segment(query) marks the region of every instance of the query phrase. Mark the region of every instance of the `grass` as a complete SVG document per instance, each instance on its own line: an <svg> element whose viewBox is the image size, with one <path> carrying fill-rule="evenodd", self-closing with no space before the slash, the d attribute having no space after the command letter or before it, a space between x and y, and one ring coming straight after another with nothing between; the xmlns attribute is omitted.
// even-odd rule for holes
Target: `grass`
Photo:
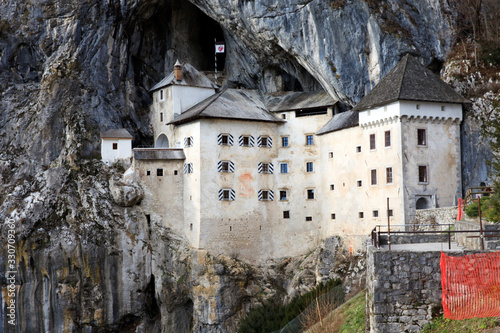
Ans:
<svg viewBox="0 0 500 333"><path fill-rule="evenodd" d="M365 289L357 294L351 299L338 308L323 319L322 322L315 325L308 330L307 333L350 333L365 332Z"/></svg>
<svg viewBox="0 0 500 333"><path fill-rule="evenodd" d="M499 327L500 323L499 318L478 318L463 320L454 320L446 319L442 316L434 319L423 328L422 333L438 332L457 333L471 333L480 332L486 330L490 328Z"/></svg>

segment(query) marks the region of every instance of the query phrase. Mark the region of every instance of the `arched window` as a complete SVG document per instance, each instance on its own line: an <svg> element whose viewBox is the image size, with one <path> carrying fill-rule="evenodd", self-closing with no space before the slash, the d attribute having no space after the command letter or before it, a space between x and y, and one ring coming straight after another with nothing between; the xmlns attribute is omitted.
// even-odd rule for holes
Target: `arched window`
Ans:
<svg viewBox="0 0 500 333"><path fill-rule="evenodd" d="M420 197L416 202L416 209L427 209L428 207L428 200L426 198Z"/></svg>
<svg viewBox="0 0 500 333"><path fill-rule="evenodd" d="M167 137L165 134L161 134L157 139L155 143L155 148L168 148L169 146L169 142Z"/></svg>

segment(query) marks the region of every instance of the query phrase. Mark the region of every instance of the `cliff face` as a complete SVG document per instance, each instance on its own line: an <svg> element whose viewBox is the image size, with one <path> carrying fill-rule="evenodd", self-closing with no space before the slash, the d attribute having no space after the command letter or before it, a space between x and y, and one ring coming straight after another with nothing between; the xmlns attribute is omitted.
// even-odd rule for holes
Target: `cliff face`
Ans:
<svg viewBox="0 0 500 333"><path fill-rule="evenodd" d="M1 242L6 245L6 218L12 218L16 224L17 300L18 332L99 332L109 330L156 332L232 332L243 310L260 294L272 295L288 287L288 293L301 288L306 289L323 278L336 276L334 245L312 257L301 274L294 274L302 259L293 259L296 264L272 263L266 268L253 268L234 259L218 258L189 249L181 239L157 225L148 225L140 206L124 207L113 201L117 185L110 181L118 172L99 162L99 131L124 127L134 134L134 145L153 143L148 106L151 98L147 90L170 71L177 57L203 70L212 70L214 38L225 40L227 47L225 70L229 84L272 90L278 88L313 90L321 86L347 103L358 101L370 84L375 83L408 51L420 55L428 62L444 60L452 42L451 11L446 1L432 0L343 1L279 0L245 1L157 0L103 1L7 0L0 3L0 184ZM6 332L12 329L6 322L5 296L2 292L0 318ZM6 250L0 252L0 271L4 271L7 261ZM7 284L3 274L0 282L4 291Z"/></svg>

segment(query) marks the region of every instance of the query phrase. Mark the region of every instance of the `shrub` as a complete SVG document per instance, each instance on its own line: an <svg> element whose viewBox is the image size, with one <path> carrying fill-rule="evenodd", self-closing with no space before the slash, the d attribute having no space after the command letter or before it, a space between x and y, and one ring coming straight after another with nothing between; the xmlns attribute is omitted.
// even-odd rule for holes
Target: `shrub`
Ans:
<svg viewBox="0 0 500 333"><path fill-rule="evenodd" d="M475 201L474 202L466 207L465 212L466 213L468 217L478 217L479 215L479 210L478 203L479 202ZM482 216L485 216L487 211L488 211L489 207L488 203L490 199L490 197L482 197L480 198L481 206Z"/></svg>

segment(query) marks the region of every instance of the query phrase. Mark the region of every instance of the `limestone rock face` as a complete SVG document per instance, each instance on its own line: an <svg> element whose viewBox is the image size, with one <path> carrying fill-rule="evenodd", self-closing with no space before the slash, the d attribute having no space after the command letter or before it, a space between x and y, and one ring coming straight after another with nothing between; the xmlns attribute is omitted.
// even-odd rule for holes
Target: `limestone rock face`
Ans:
<svg viewBox="0 0 500 333"><path fill-rule="evenodd" d="M133 179L129 179L128 181L124 181L116 177L112 177L109 182L109 188L114 201L117 205L124 207L130 207L140 203L144 196L144 192L140 185Z"/></svg>

